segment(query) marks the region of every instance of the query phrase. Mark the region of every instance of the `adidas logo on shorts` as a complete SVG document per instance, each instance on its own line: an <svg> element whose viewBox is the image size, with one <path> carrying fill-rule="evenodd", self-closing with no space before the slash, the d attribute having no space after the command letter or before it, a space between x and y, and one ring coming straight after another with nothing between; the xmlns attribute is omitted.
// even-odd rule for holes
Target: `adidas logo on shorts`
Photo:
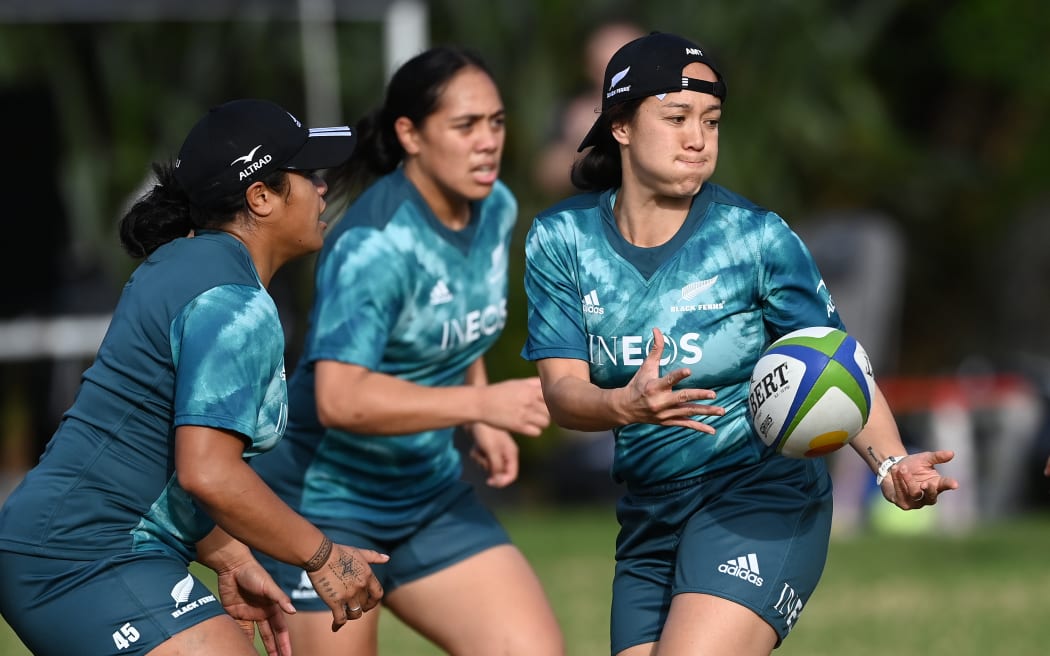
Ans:
<svg viewBox="0 0 1050 656"><path fill-rule="evenodd" d="M736 577L746 581L758 587L763 586L763 580L760 575L760 571L756 553L750 553L745 556L740 556L719 565L717 570L721 573Z"/></svg>

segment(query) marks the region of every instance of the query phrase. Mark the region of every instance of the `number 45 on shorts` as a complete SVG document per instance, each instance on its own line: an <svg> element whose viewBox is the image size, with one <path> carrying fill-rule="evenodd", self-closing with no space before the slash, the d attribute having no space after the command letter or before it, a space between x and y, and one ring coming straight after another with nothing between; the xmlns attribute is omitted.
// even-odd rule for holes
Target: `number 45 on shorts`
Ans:
<svg viewBox="0 0 1050 656"><path fill-rule="evenodd" d="M138 630L130 622L125 624L111 635L118 650L122 650L128 648L131 644L137 641L140 637Z"/></svg>

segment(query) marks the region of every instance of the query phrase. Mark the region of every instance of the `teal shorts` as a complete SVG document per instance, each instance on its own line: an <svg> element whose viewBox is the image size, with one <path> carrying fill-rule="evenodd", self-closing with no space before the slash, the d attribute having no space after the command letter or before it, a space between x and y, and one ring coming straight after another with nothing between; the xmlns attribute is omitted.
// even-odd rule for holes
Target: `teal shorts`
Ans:
<svg viewBox="0 0 1050 656"><path fill-rule="evenodd" d="M802 460L773 456L753 465L642 490L632 489L617 503L617 514L621 527L617 544L611 623L612 654L633 646L658 641L674 595L681 593L704 593L728 599L749 608L771 625L778 635L777 646L791 630L820 579L826 560L832 516L832 492L830 479L823 459Z"/></svg>
<svg viewBox="0 0 1050 656"><path fill-rule="evenodd" d="M307 517L335 543L361 548L368 548L391 556L387 563L369 565L387 594L400 586L446 568L492 547L510 543L510 538L495 516L480 502L471 484L457 480L416 512L412 523L388 523L315 517ZM327 611L328 607L317 595L304 570L256 553L259 560L300 611Z"/></svg>
<svg viewBox="0 0 1050 656"><path fill-rule="evenodd" d="M0 613L31 652L37 656L83 654L145 655L176 634L202 622L225 613L220 601L202 582L190 574L184 561L158 552L119 555L94 561L74 561L0 551Z"/></svg>

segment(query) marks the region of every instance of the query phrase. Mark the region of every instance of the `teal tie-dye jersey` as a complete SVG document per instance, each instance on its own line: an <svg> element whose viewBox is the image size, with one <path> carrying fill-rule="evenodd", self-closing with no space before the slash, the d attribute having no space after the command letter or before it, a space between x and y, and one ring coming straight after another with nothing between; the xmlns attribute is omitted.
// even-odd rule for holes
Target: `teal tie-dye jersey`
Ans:
<svg viewBox="0 0 1050 656"><path fill-rule="evenodd" d="M178 239L159 248L138 267L126 284L94 363L85 373L76 398L40 460L0 511L0 544L8 550L84 560L134 550L166 550L191 561L195 554L194 543L208 533L215 524L177 484L174 468L174 427L194 424L238 432L247 440L246 458L267 450L279 441L287 420L287 392L284 368L284 337L275 304L261 283L246 248L230 234L205 231L192 239Z"/></svg>
<svg viewBox="0 0 1050 656"><path fill-rule="evenodd" d="M627 242L617 230L612 212L614 191L576 196L538 215L527 236L525 284L529 302L528 339L522 355L527 359L566 358L589 362L591 381L601 388L623 387L634 376L649 350L654 326L666 335L661 374L686 366L693 373L679 386L714 389L727 414L704 419L718 431L713 436L683 428L633 424L615 429L614 479L639 487L688 478L763 457L763 446L750 426L747 414L748 382L755 363L771 339L807 325L843 327L832 300L806 247L780 217L717 185L708 182L695 198L684 226L666 245L641 249Z"/></svg>
<svg viewBox="0 0 1050 656"><path fill-rule="evenodd" d="M517 212L516 199L500 181L487 198L473 205L469 226L458 233L442 225L400 169L376 181L357 199L331 231L317 262L315 296L303 355L289 383L291 411L287 435L278 448L252 465L284 499L309 516L359 518L380 521L408 520L423 501L462 472L451 428L397 436L376 436L326 429L318 423L314 390L314 364L321 359L352 364L426 386L463 385L467 368L494 344L506 323L507 255Z"/></svg>

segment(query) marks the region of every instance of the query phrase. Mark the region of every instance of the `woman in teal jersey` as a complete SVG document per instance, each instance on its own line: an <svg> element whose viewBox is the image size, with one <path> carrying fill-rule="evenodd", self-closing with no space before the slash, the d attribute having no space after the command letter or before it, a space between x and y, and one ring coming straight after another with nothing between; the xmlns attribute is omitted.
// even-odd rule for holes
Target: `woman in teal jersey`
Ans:
<svg viewBox="0 0 1050 656"><path fill-rule="evenodd" d="M252 556L249 546L304 568L333 615L332 631L374 607L383 593L368 564L386 560L379 553L336 544L281 501L245 462L280 441L287 419L283 336L275 305L265 289L275 272L289 260L318 250L323 242L326 185L314 172L346 161L356 140L348 127L308 129L276 103L252 99L232 101L211 109L189 132L174 164L155 164L156 185L128 211L119 225L122 244L133 257L145 258L128 280L93 365L85 373L77 396L42 457L0 509L0 612L34 654L256 655L252 639L257 627L270 654L288 653L290 642L283 616L296 609ZM187 568L194 559L218 574L218 600Z"/></svg>
<svg viewBox="0 0 1050 656"><path fill-rule="evenodd" d="M360 140L353 158L340 170L330 172L333 189L365 187L327 237L317 263L315 299L303 355L290 382L291 413L285 443L252 464L281 496L334 537L389 553L391 561L373 568L385 590L382 606L450 654L562 654L561 632L538 580L527 561L461 475L462 467L452 434L461 427L473 442L472 458L485 470L489 486L511 485L518 473L518 448L510 433L535 436L550 422L537 377L489 382L483 359L506 323L508 247L517 215L516 199L498 178L505 136L503 103L493 79L477 55L455 48L438 46L410 59L391 77L384 104L359 123ZM377 612L337 634L321 630L326 621L302 570L260 558L299 608L289 625L295 652L323 656L377 653Z"/></svg>
<svg viewBox="0 0 1050 656"><path fill-rule="evenodd" d="M529 337L522 355L536 361L552 418L563 427L587 431L612 430L616 436L613 475L626 489L616 508L619 521L611 624L611 652L620 656L707 654L768 655L794 626L823 572L832 513L830 480L823 459L792 459L773 454L755 435L747 416L747 395L752 367L772 340L800 327L844 327L808 250L779 216L711 182L718 156L718 134L727 84L702 47L673 34L653 33L624 45L606 66L602 112L579 149L591 148L572 170L573 183L584 192L538 215L526 240L526 287L529 298ZM874 471L886 500L906 510L935 503L940 492L957 488L955 480L940 476L934 466L952 459L950 450L907 455L884 397L876 391L868 425L851 444Z"/></svg>

